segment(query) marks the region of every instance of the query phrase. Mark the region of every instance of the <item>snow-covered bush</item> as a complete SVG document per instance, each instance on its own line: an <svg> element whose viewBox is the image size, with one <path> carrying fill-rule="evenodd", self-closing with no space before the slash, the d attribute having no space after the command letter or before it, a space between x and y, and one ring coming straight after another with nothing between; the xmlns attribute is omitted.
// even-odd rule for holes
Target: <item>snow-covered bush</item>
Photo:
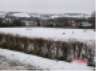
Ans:
<svg viewBox="0 0 96 71"><path fill-rule="evenodd" d="M34 38L20 37L22 36L8 34L0 33L0 47L5 49L9 49L23 52L37 55L44 57L50 58L53 59L64 60L70 62L74 60L75 59L79 59L86 60L84 59L88 60L88 64L90 65L94 65L94 60L95 52L94 48L95 50L95 41L89 43L85 43L78 41L73 40L67 41L58 41L46 39L40 38Z"/></svg>

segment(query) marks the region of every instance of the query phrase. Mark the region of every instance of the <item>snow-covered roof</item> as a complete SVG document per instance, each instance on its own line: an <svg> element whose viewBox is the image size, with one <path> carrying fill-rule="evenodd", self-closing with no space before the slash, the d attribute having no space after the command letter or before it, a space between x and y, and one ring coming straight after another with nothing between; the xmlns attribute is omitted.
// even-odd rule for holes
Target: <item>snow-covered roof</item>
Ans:
<svg viewBox="0 0 96 71"><path fill-rule="evenodd" d="M31 16L27 13L14 13L13 16L18 17L29 17Z"/></svg>
<svg viewBox="0 0 96 71"><path fill-rule="evenodd" d="M79 18L87 18L91 16L85 15L67 15L67 14L63 16L68 17Z"/></svg>
<svg viewBox="0 0 96 71"><path fill-rule="evenodd" d="M50 17L53 18L63 17L67 17L78 18L86 18L90 17L90 15L84 14L80 13L82 14L76 13L66 13L62 14L57 14L56 16L56 14Z"/></svg>

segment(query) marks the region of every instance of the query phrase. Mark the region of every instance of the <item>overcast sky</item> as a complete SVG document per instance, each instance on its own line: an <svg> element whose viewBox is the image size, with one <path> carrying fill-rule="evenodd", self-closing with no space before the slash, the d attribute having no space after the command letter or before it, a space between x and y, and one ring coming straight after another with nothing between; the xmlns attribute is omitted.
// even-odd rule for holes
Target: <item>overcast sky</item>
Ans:
<svg viewBox="0 0 96 71"><path fill-rule="evenodd" d="M96 0L0 0L0 11L21 11L28 12L32 12L36 13L34 12L39 13L57 13L72 12L77 12L92 13L90 12L94 11L94 3L95 5L94 1Z"/></svg>

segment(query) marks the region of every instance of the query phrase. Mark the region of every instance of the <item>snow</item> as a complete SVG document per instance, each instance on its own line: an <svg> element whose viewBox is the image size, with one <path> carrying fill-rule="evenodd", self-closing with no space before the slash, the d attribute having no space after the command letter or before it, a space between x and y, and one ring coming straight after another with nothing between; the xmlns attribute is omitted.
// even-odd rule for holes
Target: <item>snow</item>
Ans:
<svg viewBox="0 0 96 71"><path fill-rule="evenodd" d="M67 17L80 18L87 18L91 16L91 15L86 14L82 13L72 13L66 14L65 12L64 16Z"/></svg>
<svg viewBox="0 0 96 71"><path fill-rule="evenodd" d="M18 17L31 17L27 14L29 13L25 13L21 12L22 13L17 13L13 14L13 16Z"/></svg>
<svg viewBox="0 0 96 71"><path fill-rule="evenodd" d="M36 13L29 13L30 16L40 18L40 14Z"/></svg>
<svg viewBox="0 0 96 71"><path fill-rule="evenodd" d="M5 57L11 60L15 60L25 64L29 64L33 66L44 70L44 71L48 70L49 71L65 71L63 70L69 71L73 71L71 70L76 71L93 71L93 68L91 67L89 67L85 64L71 63L69 63L62 61L51 60L49 59L36 56L35 56L31 54L31 55L18 52L14 51L12 51L4 49L0 49L0 55Z"/></svg>
<svg viewBox="0 0 96 71"><path fill-rule="evenodd" d="M80 13L65 13L63 14L57 14L56 16L56 14L52 16L50 17L52 18L56 18L63 17L67 17L71 18L69 17L74 18L88 18L92 15L88 14Z"/></svg>
<svg viewBox="0 0 96 71"><path fill-rule="evenodd" d="M67 29L53 28L44 28L40 27L42 28L34 27L36 28L33 27L31 28L0 28L0 32L8 33L16 35L24 36L32 38L42 38L46 39L59 40L66 41L71 40L85 42L86 40L87 44L90 40L90 42L94 42L95 39L96 40L95 38L94 40L95 36L96 32L93 31L95 30L89 29Z"/></svg>
<svg viewBox="0 0 96 71"><path fill-rule="evenodd" d="M90 29L68 29L52 28L43 28L34 27L30 28L0 28L0 29L1 34L2 32L6 34L11 33L9 34L24 36L32 38L43 38L48 39L59 40L66 41L71 40L75 40L85 42L85 41L87 42L96 40L95 36L96 34L96 32L94 30ZM63 70L70 71L93 71L93 68L89 67L85 64L80 64L76 62L70 63L65 62L63 61L51 60L46 58L35 56L31 54L31 55L26 54L14 51L7 50L3 49L0 49L0 55L4 56L11 60L16 60L22 63L29 64L37 68L44 69L42 70L55 71L53 70L58 71L65 71Z"/></svg>
<svg viewBox="0 0 96 71"><path fill-rule="evenodd" d="M0 71L3 70L23 70L36 69L36 68L31 65L25 64L19 62L14 60L10 60L8 59L4 56L0 56Z"/></svg>
<svg viewBox="0 0 96 71"><path fill-rule="evenodd" d="M55 15L51 16L52 19L61 17L63 17L58 15Z"/></svg>

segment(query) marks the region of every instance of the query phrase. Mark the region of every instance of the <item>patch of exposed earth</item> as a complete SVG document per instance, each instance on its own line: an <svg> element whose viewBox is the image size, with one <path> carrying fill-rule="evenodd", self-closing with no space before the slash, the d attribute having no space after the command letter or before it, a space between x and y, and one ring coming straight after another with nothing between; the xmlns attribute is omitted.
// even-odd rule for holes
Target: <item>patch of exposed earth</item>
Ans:
<svg viewBox="0 0 96 71"><path fill-rule="evenodd" d="M36 70L36 68L34 66L26 64L21 63L17 61L7 59L6 57L2 56L0 56L0 70Z"/></svg>

